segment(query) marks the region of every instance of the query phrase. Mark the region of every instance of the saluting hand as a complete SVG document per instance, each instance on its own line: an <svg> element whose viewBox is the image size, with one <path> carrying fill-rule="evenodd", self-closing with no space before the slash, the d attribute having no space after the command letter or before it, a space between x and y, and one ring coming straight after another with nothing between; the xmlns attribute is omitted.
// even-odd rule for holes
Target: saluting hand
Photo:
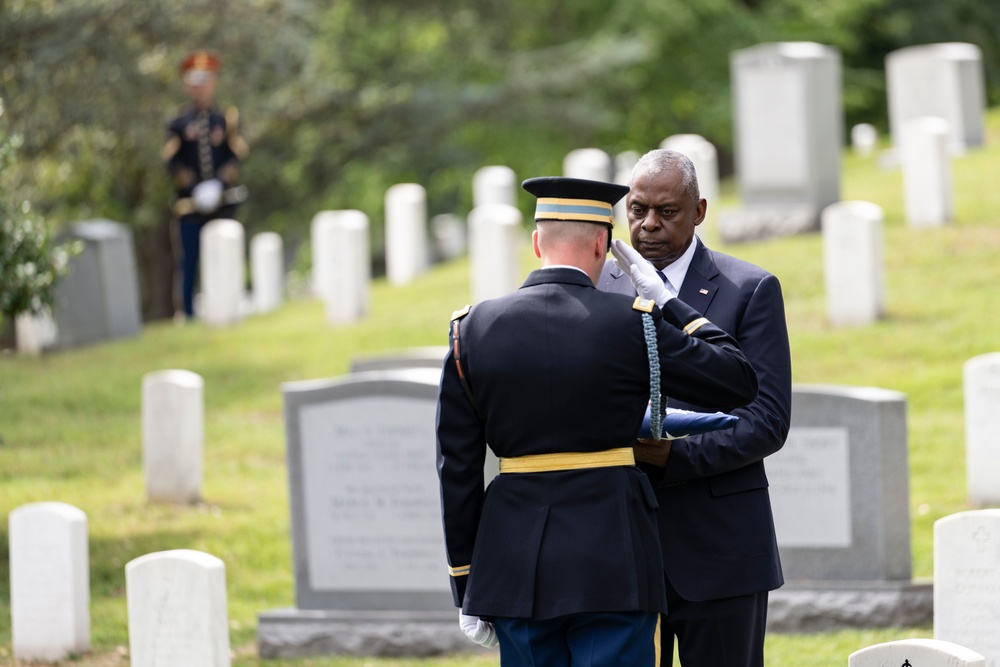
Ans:
<svg viewBox="0 0 1000 667"><path fill-rule="evenodd" d="M614 263L620 270L629 275L632 282L638 294L645 299L651 300L661 307L673 296L664 284L656 269L635 250L620 239L614 239L612 243L611 252L614 258Z"/></svg>

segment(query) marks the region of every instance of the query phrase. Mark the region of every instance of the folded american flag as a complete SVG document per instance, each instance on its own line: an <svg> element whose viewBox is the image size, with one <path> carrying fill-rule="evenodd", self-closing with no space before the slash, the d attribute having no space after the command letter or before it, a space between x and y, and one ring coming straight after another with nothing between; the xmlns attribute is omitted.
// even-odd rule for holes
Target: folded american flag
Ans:
<svg viewBox="0 0 1000 667"><path fill-rule="evenodd" d="M667 408L663 421L662 438L667 439L679 439L712 431L728 429L734 427L739 417L720 412L705 413L672 408ZM649 439L653 437L650 422L651 417L649 407L647 407L638 438Z"/></svg>

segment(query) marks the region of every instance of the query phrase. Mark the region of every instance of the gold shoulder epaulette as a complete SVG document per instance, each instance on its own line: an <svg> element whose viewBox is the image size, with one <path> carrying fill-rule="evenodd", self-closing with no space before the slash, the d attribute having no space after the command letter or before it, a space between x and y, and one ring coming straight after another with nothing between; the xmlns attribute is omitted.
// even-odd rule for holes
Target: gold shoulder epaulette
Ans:
<svg viewBox="0 0 1000 667"><path fill-rule="evenodd" d="M459 310L454 311L451 317L451 321L457 320L462 318L469 314L471 309L471 305L466 305L465 307Z"/></svg>
<svg viewBox="0 0 1000 667"><path fill-rule="evenodd" d="M633 309L642 312L651 313L655 304L654 300L646 299L638 295L633 303Z"/></svg>
<svg viewBox="0 0 1000 667"><path fill-rule="evenodd" d="M711 322L706 318L702 317L696 319L683 328L683 332L690 335L691 334L702 326Z"/></svg>

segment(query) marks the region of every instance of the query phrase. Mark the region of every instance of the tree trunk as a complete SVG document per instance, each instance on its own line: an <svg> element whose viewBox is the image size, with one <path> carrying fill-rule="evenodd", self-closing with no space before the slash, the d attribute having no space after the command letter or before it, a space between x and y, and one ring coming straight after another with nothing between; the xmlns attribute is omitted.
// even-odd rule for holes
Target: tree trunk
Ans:
<svg viewBox="0 0 1000 667"><path fill-rule="evenodd" d="M0 350L7 350L16 351L17 345L15 318L9 315L4 314L0 316Z"/></svg>
<svg viewBox="0 0 1000 667"><path fill-rule="evenodd" d="M146 321L172 318L175 309L173 300L174 266L170 220L165 218L157 227L134 229L141 298L142 318Z"/></svg>

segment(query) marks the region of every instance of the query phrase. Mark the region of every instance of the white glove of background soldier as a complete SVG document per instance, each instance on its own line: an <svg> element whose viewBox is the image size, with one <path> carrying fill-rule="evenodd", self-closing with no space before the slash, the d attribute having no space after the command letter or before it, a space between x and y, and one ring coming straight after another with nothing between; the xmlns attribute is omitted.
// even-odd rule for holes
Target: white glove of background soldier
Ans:
<svg viewBox="0 0 1000 667"><path fill-rule="evenodd" d="M474 642L486 648L494 648L499 644L494 626L492 623L485 621L476 616L466 615L460 612L460 616L459 620L461 629L468 638Z"/></svg>
<svg viewBox="0 0 1000 667"><path fill-rule="evenodd" d="M673 297L670 291L664 284L657 270L635 250L620 239L614 239L612 243L611 252L614 258L614 263L620 270L629 275L634 286L639 296L654 301L658 306L662 306Z"/></svg>
<svg viewBox="0 0 1000 667"><path fill-rule="evenodd" d="M209 179L196 185L192 191L191 197L198 212L202 214L208 214L217 210L222 202L224 186L218 179Z"/></svg>

